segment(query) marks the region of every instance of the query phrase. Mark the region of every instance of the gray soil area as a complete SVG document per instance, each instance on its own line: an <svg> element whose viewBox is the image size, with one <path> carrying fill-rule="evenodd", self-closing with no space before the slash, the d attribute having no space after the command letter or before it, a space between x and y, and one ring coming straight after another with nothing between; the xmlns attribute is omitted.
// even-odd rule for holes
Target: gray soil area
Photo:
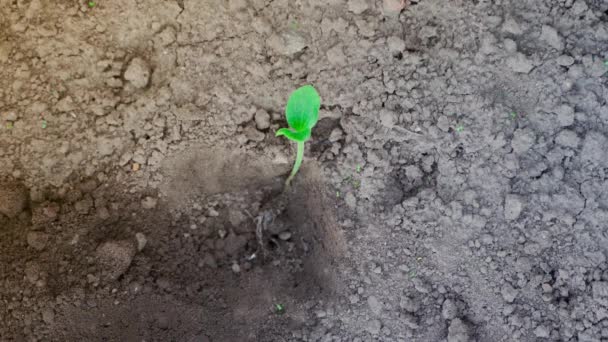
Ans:
<svg viewBox="0 0 608 342"><path fill-rule="evenodd" d="M602 0L102 0L0 0L0 341L115 341L254 342L311 341L328 342L608 341L608 1ZM295 144L274 133L286 125L284 109L289 93L304 84L314 84L322 98L320 119L306 145L304 165L288 191L282 186L295 160Z"/></svg>

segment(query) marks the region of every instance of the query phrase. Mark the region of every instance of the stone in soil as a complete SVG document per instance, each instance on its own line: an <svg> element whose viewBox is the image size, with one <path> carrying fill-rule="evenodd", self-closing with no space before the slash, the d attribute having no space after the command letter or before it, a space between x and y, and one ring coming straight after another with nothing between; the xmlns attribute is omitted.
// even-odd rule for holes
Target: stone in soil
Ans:
<svg viewBox="0 0 608 342"><path fill-rule="evenodd" d="M151 71L149 65L142 59L138 57L132 59L124 74L124 78L137 88L143 88L147 86L150 78Z"/></svg>
<svg viewBox="0 0 608 342"><path fill-rule="evenodd" d="M137 249L138 251L142 251L145 247L148 241L146 237L143 233L139 232L140 233L136 233L135 237L137 242Z"/></svg>
<svg viewBox="0 0 608 342"><path fill-rule="evenodd" d="M534 144L536 140L535 134L532 130L526 129L519 129L513 133L513 139L511 143L514 153L519 154L523 154L527 152Z"/></svg>
<svg viewBox="0 0 608 342"><path fill-rule="evenodd" d="M458 309L454 301L450 299L446 299L448 300L445 300L442 306L442 317L447 320L450 320L456 318L458 314Z"/></svg>
<svg viewBox="0 0 608 342"><path fill-rule="evenodd" d="M106 276L108 280L115 280L125 273L131 264L136 252L136 248L131 241L121 240L123 241L112 241L101 244L96 251L96 258L103 272Z"/></svg>
<svg viewBox="0 0 608 342"><path fill-rule="evenodd" d="M270 37L267 41L267 45L277 53L283 55L293 55L303 50L307 45L306 39L298 33L289 31L281 34L275 34Z"/></svg>
<svg viewBox="0 0 608 342"><path fill-rule="evenodd" d="M505 199L504 216L506 220L511 221L516 220L520 216L523 206L522 202L518 195L507 195Z"/></svg>
<svg viewBox="0 0 608 342"><path fill-rule="evenodd" d="M367 10L368 10L370 5L369 4L367 0L349 0L348 3L348 9L349 11L354 13L355 14L361 14Z"/></svg>
<svg viewBox="0 0 608 342"><path fill-rule="evenodd" d="M405 8L407 4L407 0L383 0L383 9L384 15L389 16L396 16Z"/></svg>
<svg viewBox="0 0 608 342"><path fill-rule="evenodd" d="M541 338L546 338L550 336L550 332L546 327L541 325L535 328L534 331L535 336Z"/></svg>
<svg viewBox="0 0 608 342"><path fill-rule="evenodd" d="M256 111L255 116L256 127L261 130L264 130L270 127L270 115L265 110L261 109L260 109Z"/></svg>
<svg viewBox="0 0 608 342"><path fill-rule="evenodd" d="M279 239L285 241L289 240L292 236L292 233L288 231L284 231L279 234Z"/></svg>
<svg viewBox="0 0 608 342"><path fill-rule="evenodd" d="M530 72L534 67L532 63L524 54L520 53L516 53L515 55L507 59L507 64L514 72L519 73L526 74Z"/></svg>
<svg viewBox="0 0 608 342"><path fill-rule="evenodd" d="M508 284L506 284L502 287L501 292L502 295L504 300L509 303L512 303L515 299L517 297L518 291Z"/></svg>
<svg viewBox="0 0 608 342"><path fill-rule="evenodd" d="M55 318L55 314L52 308L46 308L42 310L42 319L46 324L50 325L54 323Z"/></svg>
<svg viewBox="0 0 608 342"><path fill-rule="evenodd" d="M470 329L461 319L457 318L452 320L449 326L448 331L448 336L447 338L448 342L470 342Z"/></svg>
<svg viewBox="0 0 608 342"><path fill-rule="evenodd" d="M406 311L412 313L414 313L419 310L420 306L419 302L409 297L405 296L403 296L400 301L400 307Z"/></svg>
<svg viewBox="0 0 608 342"><path fill-rule="evenodd" d="M552 47L561 52L564 48L564 43L557 30L552 27L547 25L543 25L541 30L541 34L540 39Z"/></svg>
<svg viewBox="0 0 608 342"><path fill-rule="evenodd" d="M152 209L156 207L157 203L157 199L149 196L145 197L141 202L142 208L147 209Z"/></svg>
<svg viewBox="0 0 608 342"><path fill-rule="evenodd" d="M383 307L382 303L374 296L370 296L367 301L371 311L376 315L378 316L382 313Z"/></svg>

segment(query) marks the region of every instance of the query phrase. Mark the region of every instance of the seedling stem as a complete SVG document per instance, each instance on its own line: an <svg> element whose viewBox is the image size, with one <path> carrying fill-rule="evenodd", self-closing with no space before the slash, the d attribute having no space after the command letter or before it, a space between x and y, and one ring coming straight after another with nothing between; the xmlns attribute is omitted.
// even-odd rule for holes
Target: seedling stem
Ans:
<svg viewBox="0 0 608 342"><path fill-rule="evenodd" d="M297 151L296 160L293 167L292 171L290 175L287 179L285 184L287 188L288 187L289 187L292 180L300 169L303 159L304 154L305 146L304 142L298 141L297 142Z"/></svg>

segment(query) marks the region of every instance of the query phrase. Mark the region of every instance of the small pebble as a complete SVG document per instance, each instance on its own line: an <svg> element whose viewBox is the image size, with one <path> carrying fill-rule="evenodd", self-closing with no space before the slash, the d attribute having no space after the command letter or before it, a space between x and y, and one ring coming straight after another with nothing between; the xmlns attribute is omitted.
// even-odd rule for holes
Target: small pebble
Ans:
<svg viewBox="0 0 608 342"><path fill-rule="evenodd" d="M383 304L374 296L370 296L367 301L370 309L376 315L380 315L383 309Z"/></svg>
<svg viewBox="0 0 608 342"><path fill-rule="evenodd" d="M290 240L292 236L292 233L288 231L284 231L279 234L279 239L283 240L284 241Z"/></svg>
<svg viewBox="0 0 608 342"><path fill-rule="evenodd" d="M261 109L259 109L255 114L255 119L256 125L258 129L262 130L266 129L270 127L270 116L265 110Z"/></svg>
<svg viewBox="0 0 608 342"><path fill-rule="evenodd" d="M147 209L152 209L156 207L157 203L157 199L149 196L145 197L141 202L142 208Z"/></svg>
<svg viewBox="0 0 608 342"><path fill-rule="evenodd" d="M143 88L148 85L151 73L150 68L146 61L138 57L132 59L127 68L124 74L124 79L128 81L132 84L137 88Z"/></svg>
<svg viewBox="0 0 608 342"><path fill-rule="evenodd" d="M145 235L143 233L139 232L135 235L137 242L137 247L139 252L141 252L145 247L147 243L147 239Z"/></svg>
<svg viewBox="0 0 608 342"><path fill-rule="evenodd" d="M50 325L54 323L55 314L53 310L49 308L47 308L42 311L42 319L46 324Z"/></svg>
<svg viewBox="0 0 608 342"><path fill-rule="evenodd" d="M455 302L454 301L450 299L446 299L443 304L442 307L442 317L447 320L451 320L457 317L458 313L458 309Z"/></svg>
<svg viewBox="0 0 608 342"><path fill-rule="evenodd" d="M225 238L227 234L227 231L225 229L221 228L218 230L218 234L221 239Z"/></svg>

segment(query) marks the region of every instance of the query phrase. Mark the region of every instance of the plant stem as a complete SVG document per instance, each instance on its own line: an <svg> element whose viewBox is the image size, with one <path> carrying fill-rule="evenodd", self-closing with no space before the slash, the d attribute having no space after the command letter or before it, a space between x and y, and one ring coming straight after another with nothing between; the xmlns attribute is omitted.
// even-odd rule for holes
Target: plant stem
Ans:
<svg viewBox="0 0 608 342"><path fill-rule="evenodd" d="M296 160L291 173L289 177L287 179L285 183L285 189L289 188L291 182L294 177L297 173L301 165L303 160L305 143L303 142L297 141L297 151Z"/></svg>

